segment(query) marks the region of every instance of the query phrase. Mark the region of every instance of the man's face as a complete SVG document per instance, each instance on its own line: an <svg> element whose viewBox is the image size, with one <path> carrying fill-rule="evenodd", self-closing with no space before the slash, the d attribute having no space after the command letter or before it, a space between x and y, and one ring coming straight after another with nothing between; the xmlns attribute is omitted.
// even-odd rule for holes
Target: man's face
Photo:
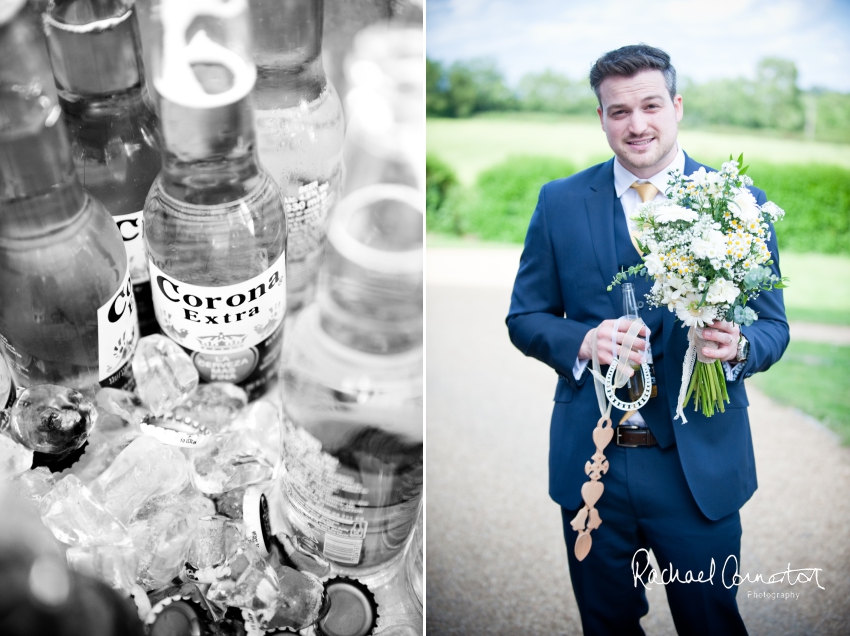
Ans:
<svg viewBox="0 0 850 636"><path fill-rule="evenodd" d="M621 163L639 178L648 178L667 167L676 156L678 124L683 115L682 98L679 94L672 101L666 86L663 73L658 70L645 70L630 78L617 76L607 78L600 84L600 97L602 105L597 110L609 144Z"/></svg>

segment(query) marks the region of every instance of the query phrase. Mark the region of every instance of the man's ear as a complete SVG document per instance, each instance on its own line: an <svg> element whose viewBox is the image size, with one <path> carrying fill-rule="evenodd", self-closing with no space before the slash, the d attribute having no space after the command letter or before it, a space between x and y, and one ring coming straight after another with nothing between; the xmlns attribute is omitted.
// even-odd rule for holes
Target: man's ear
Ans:
<svg viewBox="0 0 850 636"><path fill-rule="evenodd" d="M601 106L598 106L597 109L596 108L599 117L601 126L604 131L604 124L603 111ZM681 115L680 114L679 119L681 119Z"/></svg>
<svg viewBox="0 0 850 636"><path fill-rule="evenodd" d="M677 94L673 101L674 107L676 111L677 122L681 122L683 115L683 98L681 94Z"/></svg>

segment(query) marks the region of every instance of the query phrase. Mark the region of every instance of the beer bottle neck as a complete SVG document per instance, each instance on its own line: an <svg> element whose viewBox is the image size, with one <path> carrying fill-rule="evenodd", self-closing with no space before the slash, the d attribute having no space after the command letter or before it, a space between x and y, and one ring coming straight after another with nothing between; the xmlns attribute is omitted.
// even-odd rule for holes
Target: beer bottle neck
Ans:
<svg viewBox="0 0 850 636"><path fill-rule="evenodd" d="M285 108L318 98L327 83L322 61L323 0L290 0L284 3L274 0L250 0L253 35L253 49L258 75L255 93L258 109Z"/></svg>
<svg viewBox="0 0 850 636"><path fill-rule="evenodd" d="M44 19L45 31L56 85L62 96L71 98L104 97L134 89L140 90L144 82L144 71L141 50L141 38L135 11L118 0L91 3L83 2L52 4Z"/></svg>
<svg viewBox="0 0 850 636"><path fill-rule="evenodd" d="M114 93L107 96L101 95L87 95L79 94L68 91L59 90L59 101L66 116L76 120L84 118L88 122L109 121L156 117L154 107L143 83L135 85L121 92Z"/></svg>
<svg viewBox="0 0 850 636"><path fill-rule="evenodd" d="M50 79L49 65L42 39L26 12L20 12L14 19L0 26L0 59L4 60L0 73L0 236L5 239L37 236L64 225L79 214L85 202L85 192L76 177L68 136Z"/></svg>
<svg viewBox="0 0 850 636"><path fill-rule="evenodd" d="M198 205L210 205L225 204L246 196L257 186L260 178L260 170L256 154L251 101L247 96L236 103L214 108L192 108L161 99L161 122L164 141L162 181L165 192L180 201Z"/></svg>

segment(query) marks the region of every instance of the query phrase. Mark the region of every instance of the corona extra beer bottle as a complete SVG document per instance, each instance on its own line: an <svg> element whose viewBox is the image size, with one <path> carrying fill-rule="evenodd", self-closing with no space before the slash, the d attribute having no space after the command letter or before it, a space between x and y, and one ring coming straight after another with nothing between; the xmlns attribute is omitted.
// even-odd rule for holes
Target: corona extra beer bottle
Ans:
<svg viewBox="0 0 850 636"><path fill-rule="evenodd" d="M153 309L143 235L142 218L145 199L161 166L158 122L145 85L140 39L135 7L121 0L57 0L50 5L44 17L45 29L54 76L65 121L71 140L72 154L80 181L86 190L100 200L112 215L121 233L127 252L141 335L145 336L158 331Z"/></svg>
<svg viewBox="0 0 850 636"><path fill-rule="evenodd" d="M154 87L158 96L163 140L163 167L148 196L144 216L145 236L156 317L164 333L188 351L203 381L228 381L243 387L252 399L262 395L277 376L286 303L286 223L280 191L258 164L255 147L251 95L257 73L248 49L247 0L215 0L202 4L163 0L153 24L158 44L154 54Z"/></svg>
<svg viewBox="0 0 850 636"><path fill-rule="evenodd" d="M85 191L76 176L68 137L54 89L44 41L31 18L21 11L24 1L0 3L0 170L0 345L16 385L24 388L39 384L59 384L91 392L100 386L132 388L130 361L138 338L136 314L126 253L118 228L102 204Z"/></svg>

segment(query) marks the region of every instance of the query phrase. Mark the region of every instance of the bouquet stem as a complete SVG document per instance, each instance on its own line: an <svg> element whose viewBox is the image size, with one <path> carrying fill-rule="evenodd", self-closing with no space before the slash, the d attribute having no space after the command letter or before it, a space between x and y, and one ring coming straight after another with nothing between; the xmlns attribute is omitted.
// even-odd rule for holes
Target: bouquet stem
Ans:
<svg viewBox="0 0 850 636"><path fill-rule="evenodd" d="M716 409L725 413L724 401L728 403L729 399L726 387L725 376L722 364L719 360L707 363L696 360L695 366L684 402L686 406L692 394L694 398L694 410L702 409L702 413L707 417L711 417Z"/></svg>

